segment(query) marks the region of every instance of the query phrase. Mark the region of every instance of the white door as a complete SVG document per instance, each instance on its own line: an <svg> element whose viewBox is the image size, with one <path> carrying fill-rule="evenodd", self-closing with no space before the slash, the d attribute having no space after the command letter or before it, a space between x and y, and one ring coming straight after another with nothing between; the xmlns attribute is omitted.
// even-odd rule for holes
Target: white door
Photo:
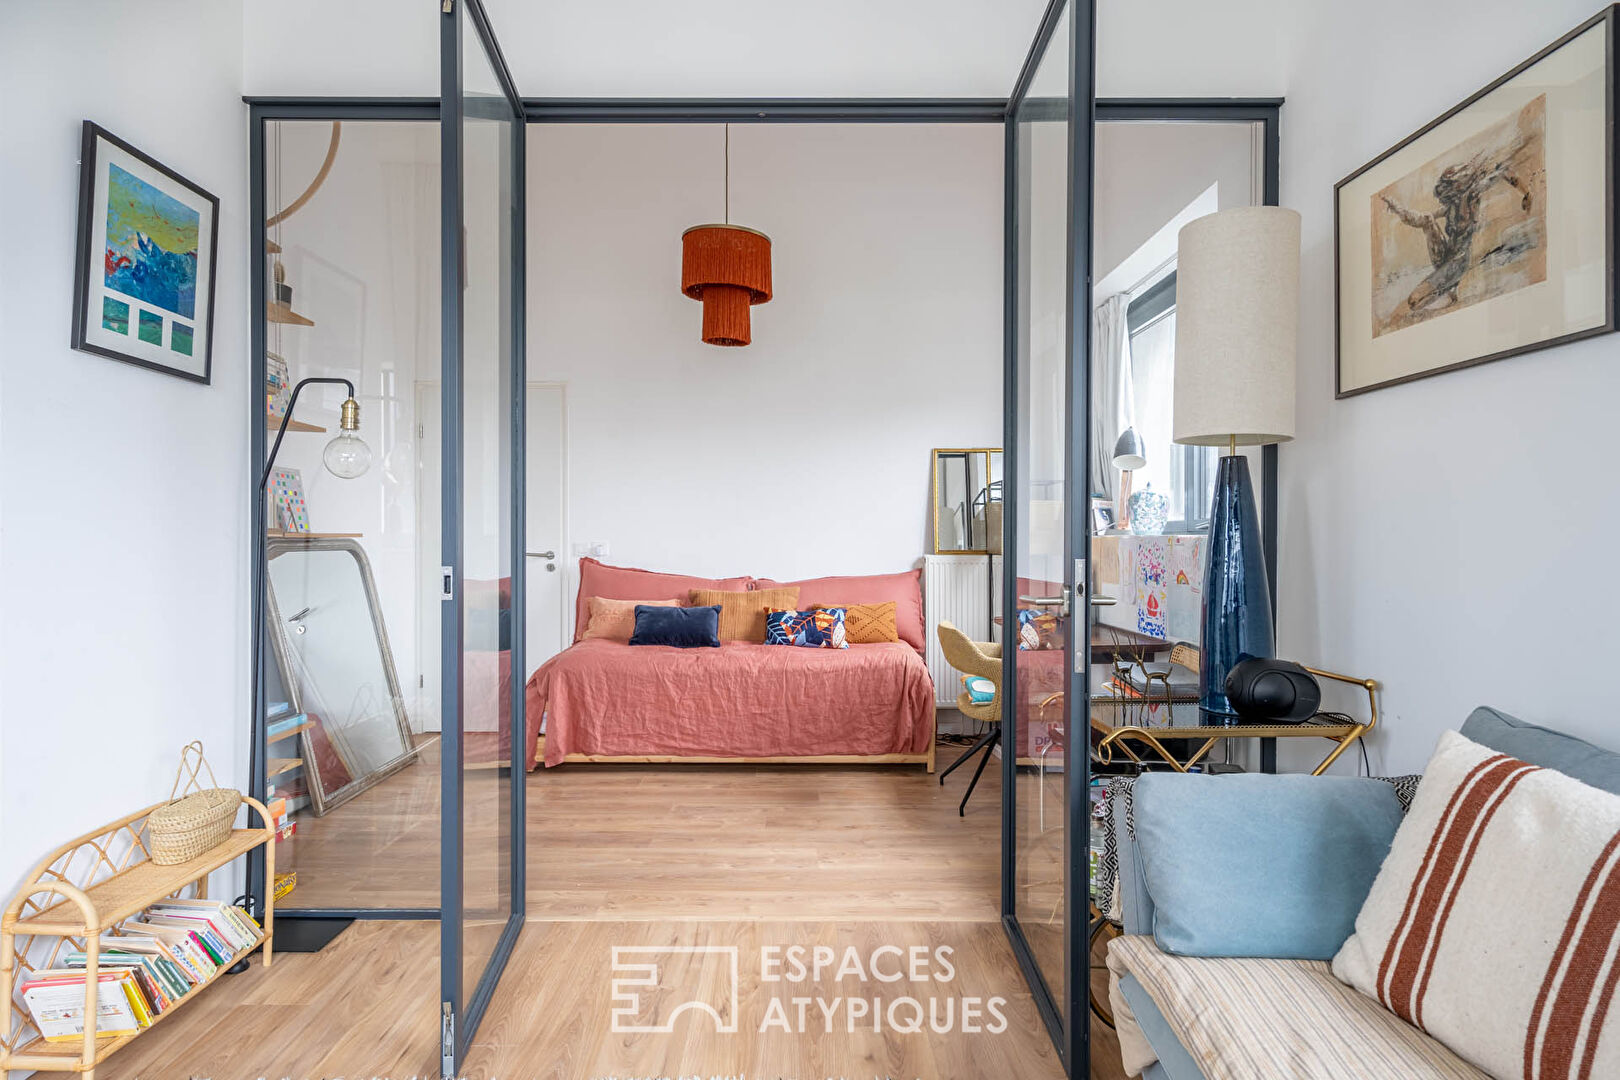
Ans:
<svg viewBox="0 0 1620 1080"><path fill-rule="evenodd" d="M527 593L525 678L563 648L567 594L564 556L567 542L565 513L566 443L566 391L561 384L529 383L526 395L526 509Z"/></svg>

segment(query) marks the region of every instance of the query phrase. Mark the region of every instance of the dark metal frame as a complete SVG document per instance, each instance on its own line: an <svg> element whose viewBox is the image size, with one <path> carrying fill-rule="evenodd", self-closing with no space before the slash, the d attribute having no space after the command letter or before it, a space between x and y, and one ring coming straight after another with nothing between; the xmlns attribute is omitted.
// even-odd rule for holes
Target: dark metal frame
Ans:
<svg viewBox="0 0 1620 1080"><path fill-rule="evenodd" d="M1334 345L1335 399L1346 398L1588 338L1610 333L1618 329L1616 255L1620 223L1616 214L1616 120L1620 105L1617 101L1617 26L1620 22L1620 4L1612 4L1588 20L1337 182L1333 191L1334 271ZM1340 309L1340 190L1380 163L1471 106L1600 24L1605 25L1605 182L1605 319L1603 324L1349 390L1343 389L1341 357L1343 315Z"/></svg>
<svg viewBox="0 0 1620 1080"><path fill-rule="evenodd" d="M524 732L523 662L526 559L524 527L525 269L524 109L481 0L444 3L440 17L441 101L439 110L441 145L442 428L444 445L441 558L446 569L447 594L443 618L441 840L441 1055L444 1076L455 1076L520 934L525 916L525 764L518 755ZM506 308L509 358L511 523L509 648L511 688L508 728L510 915L469 998L464 985L464 810L465 746L461 737L465 587L463 539L464 471L463 377L465 232L463 226L464 12L500 84L510 112L512 134L507 182L511 185Z"/></svg>
<svg viewBox="0 0 1620 1080"><path fill-rule="evenodd" d="M1004 474L1009 506L1019 481L1018 424L1020 330L1026 301L1021 292L1019 199L1024 178L1019 122L1069 119L1069 232L1067 252L1070 312L1068 341L1066 466L1068 558L1065 567L1072 611L1065 654L1068 712L1064 756L1067 798L1064 843L1065 900L1064 991L1060 1000L1050 990L1019 923L1017 900L1017 732L1003 754L1002 921L1039 1011L1071 1077L1089 1076L1089 827L1089 662L1075 663L1091 636L1090 582L1076 577L1090 572L1089 466L1091 257L1093 140L1096 123L1112 121L1255 122L1264 125L1263 204L1276 205L1279 197L1279 99L1139 99L1100 101L1094 99L1095 0L1074 0L1069 29L1070 91L1067 103L1053 99L1030 102L1025 96L1062 15L1065 0L1051 0L1006 109L1004 297ZM1264 556L1270 581L1276 582L1277 447L1267 445L1262 454ZM1003 611L1017 608L1017 513L1004 513L1003 551L1014 554L1003 570ZM1016 724L1017 650L1003 649L1004 723ZM1262 769L1274 770L1274 741L1263 741Z"/></svg>
<svg viewBox="0 0 1620 1080"><path fill-rule="evenodd" d="M1016 208L1019 145L1012 108L1025 97L1036 67L1056 29L1065 0L1051 0L1009 99L526 99L521 102L527 123L1000 123L1005 127L1004 314L1004 490L1018 483L1016 456L1019 238ZM1066 999L1060 1003L1049 992L1016 920L1016 819L1006 805L1002 818L1002 921L1043 1020L1071 1075L1084 1076L1089 1068L1088 1024L1066 1025L1063 1016L1087 1016L1088 958L1073 946L1086 921L1088 856L1081 829L1066 828L1068 966ZM1094 0L1073 0L1078 16L1071 25L1072 88L1086 87L1084 106L1093 121L1255 121L1264 125L1264 204L1279 202L1279 99L1091 99ZM259 98L246 99L252 107L253 220L264 220L263 123L273 119L441 119L440 101L429 98ZM1068 256L1072 304L1082 313L1090 308L1091 124L1070 125L1070 177L1083 177L1084 187L1071 183L1071 231ZM1068 462L1071 477L1086 477L1089 440L1076 436L1075 415L1088 417L1088 319L1071 320L1069 379L1070 427ZM1263 541L1275 612L1277 497L1277 447L1263 450ZM1066 775L1081 782L1070 787L1068 824L1088 822L1089 742L1066 747ZM436 909L350 909L297 912L322 917L435 918ZM1070 500L1069 536L1090 536L1089 498ZM524 830L520 796L514 799L512 858L521 882ZM255 386L263 382L264 323L254 319ZM1086 701L1090 693L1085 670L1070 676L1069 700ZM521 440L522 364L515 364L515 439ZM1015 790L1016 755L1003 753L1003 793ZM1016 513L1004 514L1004 551L1016 551ZM1016 574L1004 574L1003 611L1016 608ZM522 290L522 229L514 232L514 278ZM253 304L262 312L265 298L262 274L253 275ZM263 420L255 414L255 461L263 456ZM254 265L264 265L263 232L254 230ZM1003 686L1012 686L1013 650L1004 651ZM488 999L476 993L467 1014L475 1024ZM513 170L521 193L523 160L521 134ZM514 318L518 357L522 355L521 316ZM521 493L521 453L514 456L514 478ZM255 511L255 530L263 532L262 499ZM1082 614L1089 635L1089 603L1077 602ZM523 564L521 542L514 549L514 570ZM514 892L514 913L522 909L522 888ZM521 704L517 704L513 731L521 730ZM1263 751L1264 767L1271 767L1272 755ZM479 13L477 0L462 0ZM1072 207L1084 208L1083 223ZM514 591L514 611L523 610ZM521 703L521 681L513 700ZM1074 670L1071 641L1068 668ZM460 273L447 261L447 273Z"/></svg>
<svg viewBox="0 0 1620 1080"><path fill-rule="evenodd" d="M77 211L77 234L75 248L74 310L70 346L75 349L206 385L211 384L219 238L219 199L199 185L91 121L86 119L81 126L80 183ZM88 249L93 232L94 199L97 171L97 140L104 140L208 201L211 209L208 291L206 300L207 330L203 338L204 369L200 376L88 342L89 318L86 308L92 267L101 264L101 253L92 254Z"/></svg>

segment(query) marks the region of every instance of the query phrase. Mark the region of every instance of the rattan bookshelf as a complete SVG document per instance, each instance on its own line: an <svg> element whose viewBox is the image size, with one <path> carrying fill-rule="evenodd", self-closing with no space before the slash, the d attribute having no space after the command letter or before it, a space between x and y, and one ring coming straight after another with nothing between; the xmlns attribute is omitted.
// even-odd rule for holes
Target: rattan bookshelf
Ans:
<svg viewBox="0 0 1620 1080"><path fill-rule="evenodd" d="M102 934L119 932L120 924L149 905L195 888L195 896L206 896L208 875L263 844L266 848L266 880L274 880L274 825L263 803L247 797L243 802L259 817L263 827L235 828L223 843L198 857L176 865L160 865L149 860L146 817L167 803L156 804L60 846L37 865L0 916L0 1071L14 1069L81 1073L93 1078L96 1066L125 1045L149 1031L218 980L219 976L262 945L265 966L272 961L273 898L267 896L260 937L233 957L211 978L197 985L154 1019L152 1025L134 1034L96 1037L90 1024L82 1042L44 1041L16 992L28 972L53 967L63 951L85 951L87 1015L95 1015L95 996Z"/></svg>

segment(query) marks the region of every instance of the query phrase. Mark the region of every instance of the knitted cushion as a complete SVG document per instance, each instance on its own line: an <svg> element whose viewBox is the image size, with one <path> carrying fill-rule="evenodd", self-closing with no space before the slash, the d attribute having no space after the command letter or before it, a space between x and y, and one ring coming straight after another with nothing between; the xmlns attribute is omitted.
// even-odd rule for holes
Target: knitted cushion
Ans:
<svg viewBox="0 0 1620 1080"><path fill-rule="evenodd" d="M846 639L849 644L866 644L896 642L900 641L897 625L897 604L894 600L880 603L843 605L815 604L813 608L819 610L841 607L845 610L845 625Z"/></svg>

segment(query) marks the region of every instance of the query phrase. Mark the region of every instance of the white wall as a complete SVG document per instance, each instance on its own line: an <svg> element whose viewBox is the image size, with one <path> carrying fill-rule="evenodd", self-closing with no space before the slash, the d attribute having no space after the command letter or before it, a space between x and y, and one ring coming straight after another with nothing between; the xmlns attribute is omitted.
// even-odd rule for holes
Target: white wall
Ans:
<svg viewBox="0 0 1620 1080"><path fill-rule="evenodd" d="M606 3L534 3L529 0L485 0L520 91L530 96L1005 96L1010 90L1037 28L1047 0L831 0L813 4L778 2L745 8L719 0L674 4L659 0ZM249 93L438 94L438 5L384 0L246 0L245 81ZM1102 96L1248 96L1280 94L1281 0L1098 0L1097 89Z"/></svg>
<svg viewBox="0 0 1620 1080"><path fill-rule="evenodd" d="M725 350L700 343L701 306L679 292L681 231L722 217L722 128L713 125L559 126L530 129L528 377L568 382L570 539L609 542L610 562L717 575L801 576L902 570L915 564L928 542L930 448L1001 445L1002 133L995 125L732 125L731 218L772 236L775 299L753 309L753 345Z"/></svg>
<svg viewBox="0 0 1620 1080"><path fill-rule="evenodd" d="M248 697L248 441L246 239L247 112L241 101L241 8L208 0L151 0L138 15L110 0L82 0L69 12L58 4L8 4L0 37L0 100L6 101L6 138L0 141L0 491L0 841L0 890L7 894L48 847L167 795L181 745L203 738L220 782L240 786L246 773ZM211 387L69 349L80 123L88 117L217 195L221 200Z"/></svg>
<svg viewBox="0 0 1620 1080"><path fill-rule="evenodd" d="M1332 187L1334 183L1593 14L1592 0L1549 0L1533 5L1492 4L1487 17L1469 0L1370 0L1366 3L1301 5L1289 33L1288 100L1282 114L1282 201L1303 213L1303 275L1297 441L1281 448L1280 645L1283 654L1385 682L1386 731L1374 741L1375 766L1394 773L1421 769L1441 729L1459 725L1473 705L1487 703L1616 748L1620 743L1606 692L1607 658L1620 646L1608 545L1620 529L1620 499L1614 498L1612 410L1620 387L1620 339L1605 337L1334 401Z"/></svg>

